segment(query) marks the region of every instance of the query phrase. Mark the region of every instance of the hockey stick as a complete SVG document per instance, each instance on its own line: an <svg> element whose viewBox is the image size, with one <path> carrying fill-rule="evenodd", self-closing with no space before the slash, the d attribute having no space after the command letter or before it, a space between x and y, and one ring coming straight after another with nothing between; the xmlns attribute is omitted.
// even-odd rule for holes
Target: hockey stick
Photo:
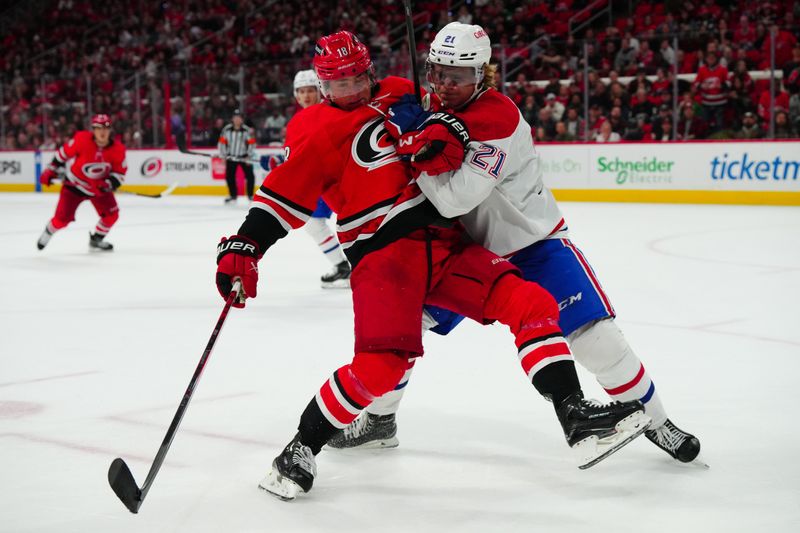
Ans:
<svg viewBox="0 0 800 533"><path fill-rule="evenodd" d="M252 159L230 156L225 156L218 154L211 154L203 152L192 151L187 148L185 133L175 134L176 146L180 152L189 155L195 155L204 157L221 159L229 161L249 163L257 164L260 161Z"/></svg>
<svg viewBox="0 0 800 533"><path fill-rule="evenodd" d="M112 462L108 471L108 480L111 487L117 496L132 513L137 513L143 502L161 466L170 447L202 373L232 305L239 294L241 286L241 280L236 280L233 285L232 289L226 300L224 307L184 395L154 460L144 483L141 488L138 487L128 466L123 459L117 458Z"/></svg>
<svg viewBox="0 0 800 533"><path fill-rule="evenodd" d="M163 191L159 193L153 194L130 191L118 189L115 193L118 194L125 194L138 196L150 198L161 198L170 195L179 185L177 182L172 184Z"/></svg>
<svg viewBox="0 0 800 533"><path fill-rule="evenodd" d="M112 191L116 194L123 194L139 196L149 198L159 198L167 196L173 192L179 185L177 181L169 186L162 192L154 194L123 190ZM62 169L58 169L57 175L54 179L62 181L62 186L66 179L66 171Z"/></svg>
<svg viewBox="0 0 800 533"><path fill-rule="evenodd" d="M418 71L415 38L413 18L411 10L410 0L403 0L404 5L405 15L407 34L414 85L416 99L418 103L422 104L421 91Z"/></svg>

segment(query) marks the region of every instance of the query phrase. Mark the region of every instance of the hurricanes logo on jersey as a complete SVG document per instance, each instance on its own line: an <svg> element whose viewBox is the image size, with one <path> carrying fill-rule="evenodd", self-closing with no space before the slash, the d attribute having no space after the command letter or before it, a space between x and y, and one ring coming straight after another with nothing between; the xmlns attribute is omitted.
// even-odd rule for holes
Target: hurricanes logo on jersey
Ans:
<svg viewBox="0 0 800 533"><path fill-rule="evenodd" d="M111 169L111 165L106 162L93 162L84 164L81 168L83 175L90 179L103 179L107 176Z"/></svg>
<svg viewBox="0 0 800 533"><path fill-rule="evenodd" d="M399 161L394 144L390 138L383 124L383 118L378 118L365 124L356 135L353 142L351 151L353 160L359 165L371 171L388 164Z"/></svg>

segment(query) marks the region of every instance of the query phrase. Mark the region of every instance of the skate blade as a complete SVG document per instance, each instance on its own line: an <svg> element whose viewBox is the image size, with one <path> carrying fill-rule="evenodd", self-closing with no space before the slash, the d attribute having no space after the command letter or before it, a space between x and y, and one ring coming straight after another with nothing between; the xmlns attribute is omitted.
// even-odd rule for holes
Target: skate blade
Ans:
<svg viewBox="0 0 800 533"><path fill-rule="evenodd" d="M329 445L326 445L326 449L336 451L358 450L381 449L388 449L397 448L399 445L399 441L397 437L393 437L388 439L380 439L367 442L357 446L341 447L333 447Z"/></svg>
<svg viewBox="0 0 800 533"><path fill-rule="evenodd" d="M295 482L282 476L273 468L262 480L259 484L259 488L283 501L291 501L295 499L299 493L304 492L302 488Z"/></svg>
<svg viewBox="0 0 800 533"><path fill-rule="evenodd" d="M642 411L637 411L615 424L615 433L602 439L595 436L589 437L575 444L571 449L576 453L578 460L578 468L582 470L592 467L605 459L643 434L653 420Z"/></svg>
<svg viewBox="0 0 800 533"><path fill-rule="evenodd" d="M330 282L321 282L321 288L326 289L350 289L350 279L341 279Z"/></svg>
<svg viewBox="0 0 800 533"><path fill-rule="evenodd" d="M676 459L673 461L682 467L697 469L710 469L710 465L703 460L702 457L698 456L693 460L687 463L682 462Z"/></svg>

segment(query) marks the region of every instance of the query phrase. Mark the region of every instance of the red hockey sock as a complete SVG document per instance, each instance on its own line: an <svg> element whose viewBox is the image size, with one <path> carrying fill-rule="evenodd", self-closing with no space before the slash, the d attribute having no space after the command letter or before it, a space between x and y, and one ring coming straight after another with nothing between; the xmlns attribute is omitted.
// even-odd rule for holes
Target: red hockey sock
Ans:
<svg viewBox="0 0 800 533"><path fill-rule="evenodd" d="M332 436L355 420L362 410L376 398L395 388L411 364L407 355L402 355L392 352L360 352L354 357L353 362L338 369L323 385L302 414L298 429L301 435L301 441L316 454Z"/></svg>
<svg viewBox="0 0 800 533"><path fill-rule="evenodd" d="M514 335L520 363L529 380L542 395L553 400L557 404L564 398L581 390L575 369L572 354L558 324L558 306L552 296L538 284L523 280L516 276L507 275L498 280L488 298L484 310L485 318L495 319L509 326Z"/></svg>

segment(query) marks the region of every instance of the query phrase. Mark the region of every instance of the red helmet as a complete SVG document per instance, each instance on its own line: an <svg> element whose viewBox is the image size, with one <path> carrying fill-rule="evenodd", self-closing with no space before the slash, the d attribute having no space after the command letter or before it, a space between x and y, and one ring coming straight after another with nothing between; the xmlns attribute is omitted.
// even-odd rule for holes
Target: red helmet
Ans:
<svg viewBox="0 0 800 533"><path fill-rule="evenodd" d="M91 128L98 127L102 127L111 128L111 121L109 116L105 114L97 114L92 117L91 122Z"/></svg>
<svg viewBox="0 0 800 533"><path fill-rule="evenodd" d="M372 69L373 65L367 47L359 41L355 35L348 31L343 30L321 38L316 42L315 55L313 61L313 66L320 81L328 81L357 75Z"/></svg>

